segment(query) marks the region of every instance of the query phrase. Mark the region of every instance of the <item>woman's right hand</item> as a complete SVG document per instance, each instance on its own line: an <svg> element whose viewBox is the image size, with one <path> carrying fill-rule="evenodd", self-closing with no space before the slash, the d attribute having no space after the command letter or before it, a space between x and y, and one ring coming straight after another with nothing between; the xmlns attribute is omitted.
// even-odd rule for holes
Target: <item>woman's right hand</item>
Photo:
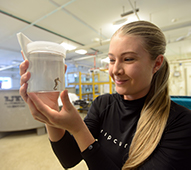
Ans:
<svg viewBox="0 0 191 170"><path fill-rule="evenodd" d="M46 124L46 128L49 135L49 139L52 141L57 141L61 139L65 132L65 130L63 129L54 128L54 127L47 125L47 120L45 116L39 113L33 102L29 97L27 92L28 82L31 76L31 72L27 72L27 70L29 66L29 62L28 60L24 60L20 65L20 76L21 74L20 83L21 86L19 91L21 96L23 99L28 105L31 113L34 118L34 119ZM51 108L57 111L59 110L58 102L59 92L54 92L50 93L50 92L48 93L36 93L36 94L42 102ZM65 65L65 72L67 68L67 65ZM22 55L24 54L21 51Z"/></svg>
<svg viewBox="0 0 191 170"><path fill-rule="evenodd" d="M21 88L20 86L20 91L19 91L21 96L26 103L27 103L28 97L27 93L27 89L28 83L27 83L30 78L31 74L28 72L27 71L27 70L29 66L29 62L28 60L24 60L20 65L20 76L21 76L20 80L20 84Z"/></svg>
<svg viewBox="0 0 191 170"><path fill-rule="evenodd" d="M24 101L28 104L29 100L28 94L27 93L27 89L28 83L27 83L31 76L30 72L27 72L27 70L29 66L29 62L30 61L26 60L20 64L20 73L21 77L20 82L21 87L20 88L20 94ZM59 110L58 102L59 92L49 92L47 93L36 93L41 100L47 105L53 109L58 110Z"/></svg>

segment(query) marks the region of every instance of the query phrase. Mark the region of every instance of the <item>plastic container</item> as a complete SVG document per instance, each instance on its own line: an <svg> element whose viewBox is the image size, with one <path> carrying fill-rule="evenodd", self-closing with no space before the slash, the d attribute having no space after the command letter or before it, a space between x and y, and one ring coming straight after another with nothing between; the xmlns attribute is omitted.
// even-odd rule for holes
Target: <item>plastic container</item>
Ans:
<svg viewBox="0 0 191 170"><path fill-rule="evenodd" d="M29 61L29 66L28 70L31 74L31 78L29 79L27 92L59 92L64 90L65 86L65 80L64 76L65 70L65 62L66 52L65 48L61 45L56 43L44 41L36 41L27 44L27 58Z"/></svg>

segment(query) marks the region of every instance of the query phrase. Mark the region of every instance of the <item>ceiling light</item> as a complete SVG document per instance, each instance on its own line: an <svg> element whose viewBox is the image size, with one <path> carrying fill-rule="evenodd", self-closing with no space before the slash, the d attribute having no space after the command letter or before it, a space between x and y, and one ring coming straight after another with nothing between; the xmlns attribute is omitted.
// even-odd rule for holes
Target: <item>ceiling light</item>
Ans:
<svg viewBox="0 0 191 170"><path fill-rule="evenodd" d="M177 18L173 18L171 21L172 23L173 21L173 23L177 21Z"/></svg>
<svg viewBox="0 0 191 170"><path fill-rule="evenodd" d="M101 63L102 62L110 63L110 61L109 57L105 57L107 58L101 59Z"/></svg>
<svg viewBox="0 0 191 170"><path fill-rule="evenodd" d="M191 58L186 58L184 59L177 59L177 61L182 62L190 62L191 60Z"/></svg>
<svg viewBox="0 0 191 170"><path fill-rule="evenodd" d="M116 20L118 21L113 22L113 25L120 25L126 22L127 20L127 18L123 18L125 19Z"/></svg>
<svg viewBox="0 0 191 170"><path fill-rule="evenodd" d="M99 42L100 40L100 38L94 38L93 37L92 42Z"/></svg>
<svg viewBox="0 0 191 170"><path fill-rule="evenodd" d="M86 50L82 49L74 51L79 54L86 54L88 52Z"/></svg>
<svg viewBox="0 0 191 170"><path fill-rule="evenodd" d="M61 43L61 44L65 49L71 51L69 50L73 50L77 48L78 47L76 47L73 45L69 44L65 42Z"/></svg>

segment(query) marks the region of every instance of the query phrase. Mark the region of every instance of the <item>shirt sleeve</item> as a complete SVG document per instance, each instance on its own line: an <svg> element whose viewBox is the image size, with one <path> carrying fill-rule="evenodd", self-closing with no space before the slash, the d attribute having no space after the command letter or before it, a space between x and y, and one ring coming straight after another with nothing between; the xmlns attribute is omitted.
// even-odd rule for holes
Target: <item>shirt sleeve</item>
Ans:
<svg viewBox="0 0 191 170"><path fill-rule="evenodd" d="M75 140L72 135L71 136L67 130L65 134L63 137L60 141L56 142L51 142L52 147L55 154L59 160L63 167L68 168L75 166L78 163L83 159L84 159L87 165L90 170L107 170L105 169L114 170L119 170L122 168L117 167L113 161L105 154L98 141L95 142L91 145L84 151L81 153L79 148ZM89 110L89 112L86 118L85 117L85 122L87 126L93 135L95 139L98 137L99 133L100 119L99 121L100 106L98 107L100 100L99 101L98 99L94 101Z"/></svg>
<svg viewBox="0 0 191 170"><path fill-rule="evenodd" d="M78 164L83 158L80 150L77 143L72 135L67 131L66 132L62 138L62 139L56 142L54 142L50 141L52 148L57 158L64 168L70 168ZM95 100L91 106L88 114L85 122L91 133L93 134L94 138L97 138L97 136L99 133L99 118L98 114L99 112L97 108L100 108L98 107L97 106L97 100ZM96 156L97 155L93 156L96 157ZM96 150L95 148L94 150ZM98 153L99 155L99 152ZM88 160L89 162L89 159Z"/></svg>
<svg viewBox="0 0 191 170"><path fill-rule="evenodd" d="M89 170L114 170L119 170L122 168L117 167L114 163L103 151L100 145L97 141L95 142L86 149L85 151L81 152L80 151L76 142L75 143L75 139L66 131L65 135L63 137L60 141L56 142L51 142L52 147L55 154L60 162L64 168L70 168L76 165L77 165L83 158L86 163L88 167Z"/></svg>
<svg viewBox="0 0 191 170"><path fill-rule="evenodd" d="M86 162L89 169L90 170L119 170L122 168L117 167L110 158L106 155L105 154L101 148L100 144L97 141L95 142L91 145L84 151L81 154L84 159Z"/></svg>
<svg viewBox="0 0 191 170"><path fill-rule="evenodd" d="M82 159L81 152L75 140L71 134L67 131L66 131L63 137L59 141L55 142L50 141L52 148L54 152L61 164L64 168L70 168L74 166L79 163Z"/></svg>

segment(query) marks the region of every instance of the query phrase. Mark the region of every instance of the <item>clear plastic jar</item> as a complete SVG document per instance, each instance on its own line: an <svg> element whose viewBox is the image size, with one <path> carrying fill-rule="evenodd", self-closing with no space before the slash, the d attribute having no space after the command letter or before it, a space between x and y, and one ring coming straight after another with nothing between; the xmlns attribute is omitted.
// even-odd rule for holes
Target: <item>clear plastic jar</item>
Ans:
<svg viewBox="0 0 191 170"><path fill-rule="evenodd" d="M64 71L65 73L65 63L66 51L64 47L59 44L51 42L41 41L35 41L37 42L32 42L28 44L27 45L27 57L29 61L29 66L28 70L31 74L31 77L28 83L28 92L46 92L63 91L65 86Z"/></svg>

